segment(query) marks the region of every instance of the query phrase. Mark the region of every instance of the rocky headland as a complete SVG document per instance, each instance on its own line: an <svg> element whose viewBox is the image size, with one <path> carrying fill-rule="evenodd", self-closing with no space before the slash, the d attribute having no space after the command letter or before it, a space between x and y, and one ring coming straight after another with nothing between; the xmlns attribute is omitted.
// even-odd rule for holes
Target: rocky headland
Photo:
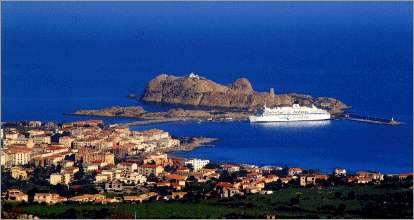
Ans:
<svg viewBox="0 0 414 220"><path fill-rule="evenodd" d="M197 106L220 107L242 108L252 112L265 104L270 107L287 105L288 106L297 103L308 106L313 104L318 107L325 109L333 113L343 112L348 106L342 102L333 98L323 97L313 98L312 96L294 93L284 94L276 94L272 88L267 92L263 92L255 91L247 78L240 78L236 80L230 85L226 86L197 75L193 74L186 76L180 77L172 75L161 74L150 81L143 94L141 100L148 102L152 102L168 104L177 104Z"/></svg>

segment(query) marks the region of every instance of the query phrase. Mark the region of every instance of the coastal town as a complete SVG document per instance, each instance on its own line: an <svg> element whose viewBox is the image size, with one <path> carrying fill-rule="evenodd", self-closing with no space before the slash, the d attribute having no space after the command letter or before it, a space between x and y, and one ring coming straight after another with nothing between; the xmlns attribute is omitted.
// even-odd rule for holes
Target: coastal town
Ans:
<svg viewBox="0 0 414 220"><path fill-rule="evenodd" d="M412 183L412 173L391 174L369 171L348 173L346 168L336 168L330 173L322 173L318 171L295 167L260 166L231 163L217 163L208 160L195 158L182 158L171 156L169 152L185 149L191 141L175 138L166 131L154 129L133 132L129 127L116 124L107 126L102 120L85 120L68 123L56 124L51 122L29 121L14 123L2 123L1 135L2 201L29 202L44 204L53 204L70 202L107 204L112 203L142 203L157 200L185 200L196 195L203 198L228 199L234 197L238 198L253 194L270 195L276 191L288 186L325 188L341 185L381 184L388 181ZM201 184L208 187L195 188L193 184Z"/></svg>

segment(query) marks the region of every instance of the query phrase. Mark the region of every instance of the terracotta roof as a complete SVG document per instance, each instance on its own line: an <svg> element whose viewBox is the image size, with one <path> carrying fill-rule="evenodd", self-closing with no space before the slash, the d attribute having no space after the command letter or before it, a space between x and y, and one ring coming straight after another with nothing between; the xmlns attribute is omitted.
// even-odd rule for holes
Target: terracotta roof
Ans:
<svg viewBox="0 0 414 220"><path fill-rule="evenodd" d="M157 186L170 186L171 184L171 183L166 181L162 181L162 182L157 183Z"/></svg>
<svg viewBox="0 0 414 220"><path fill-rule="evenodd" d="M18 144L11 144L13 145L8 145L8 149L19 148L26 148L26 145Z"/></svg>
<svg viewBox="0 0 414 220"><path fill-rule="evenodd" d="M69 149L63 146L55 145L54 145L50 145L45 149L55 151L60 150L67 149Z"/></svg>
<svg viewBox="0 0 414 220"><path fill-rule="evenodd" d="M65 156L61 154L57 154L55 155L51 155L43 158L46 158L44 159L49 158L58 158L63 157Z"/></svg>
<svg viewBox="0 0 414 220"><path fill-rule="evenodd" d="M3 151L8 154L23 153L28 153L32 152L32 149L28 148L25 146L26 147L21 147L9 148L5 150Z"/></svg>
<svg viewBox="0 0 414 220"><path fill-rule="evenodd" d="M133 162L123 161L125 162L121 162L120 165L123 166L132 166L132 165L137 163Z"/></svg>
<svg viewBox="0 0 414 220"><path fill-rule="evenodd" d="M150 164L144 164L143 167L145 168L149 168L154 169L158 167L162 167L160 165Z"/></svg>
<svg viewBox="0 0 414 220"><path fill-rule="evenodd" d="M179 180L184 180L188 179L184 176L179 175L175 174L168 174L164 176L168 179Z"/></svg>
<svg viewBox="0 0 414 220"><path fill-rule="evenodd" d="M223 164L222 167L225 168L229 168L240 167L240 166L232 164Z"/></svg>
<svg viewBox="0 0 414 220"><path fill-rule="evenodd" d="M224 187L229 188L234 187L232 186L234 185L229 182L219 182L215 185L219 187Z"/></svg>
<svg viewBox="0 0 414 220"><path fill-rule="evenodd" d="M300 168L289 168L289 171L301 171L304 169Z"/></svg>

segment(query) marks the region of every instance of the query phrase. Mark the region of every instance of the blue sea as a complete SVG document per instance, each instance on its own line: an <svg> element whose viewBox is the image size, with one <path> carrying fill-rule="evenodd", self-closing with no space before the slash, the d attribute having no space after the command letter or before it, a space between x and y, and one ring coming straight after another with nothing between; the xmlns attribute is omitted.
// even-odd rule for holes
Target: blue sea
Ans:
<svg viewBox="0 0 414 220"><path fill-rule="evenodd" d="M352 171L373 170L389 173L412 172L413 158L413 2L1 2L2 51L1 121L37 120L62 122L82 119L86 117L69 117L62 114L85 108L98 108L116 105L142 105L148 110L167 110L169 106L138 103L125 97L130 93L141 94L149 80L161 73L184 75L194 72L223 84L229 84L239 77L249 78L255 90L266 91L272 86L276 93L298 92L318 96L335 97L351 106L353 112L364 115L397 119L407 123L400 126L390 126L343 121L296 123L251 124L242 122L228 123L172 123L134 127L135 130L154 128L164 129L177 136L206 136L219 138L214 147L202 147L190 152L175 153L181 156L204 158L220 162L234 162L264 165L297 166L330 172L335 167L344 167ZM108 123L123 122L132 119L105 119Z"/></svg>

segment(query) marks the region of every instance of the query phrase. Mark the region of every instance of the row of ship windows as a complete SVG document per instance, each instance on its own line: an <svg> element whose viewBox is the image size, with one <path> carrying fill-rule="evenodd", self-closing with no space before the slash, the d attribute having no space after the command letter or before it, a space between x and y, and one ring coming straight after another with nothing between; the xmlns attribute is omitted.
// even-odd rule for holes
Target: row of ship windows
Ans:
<svg viewBox="0 0 414 220"><path fill-rule="evenodd" d="M265 113L262 115L297 115L300 113ZM320 115L322 115L320 114L324 115L328 113L304 113L302 114L309 115L314 115L312 114Z"/></svg>

